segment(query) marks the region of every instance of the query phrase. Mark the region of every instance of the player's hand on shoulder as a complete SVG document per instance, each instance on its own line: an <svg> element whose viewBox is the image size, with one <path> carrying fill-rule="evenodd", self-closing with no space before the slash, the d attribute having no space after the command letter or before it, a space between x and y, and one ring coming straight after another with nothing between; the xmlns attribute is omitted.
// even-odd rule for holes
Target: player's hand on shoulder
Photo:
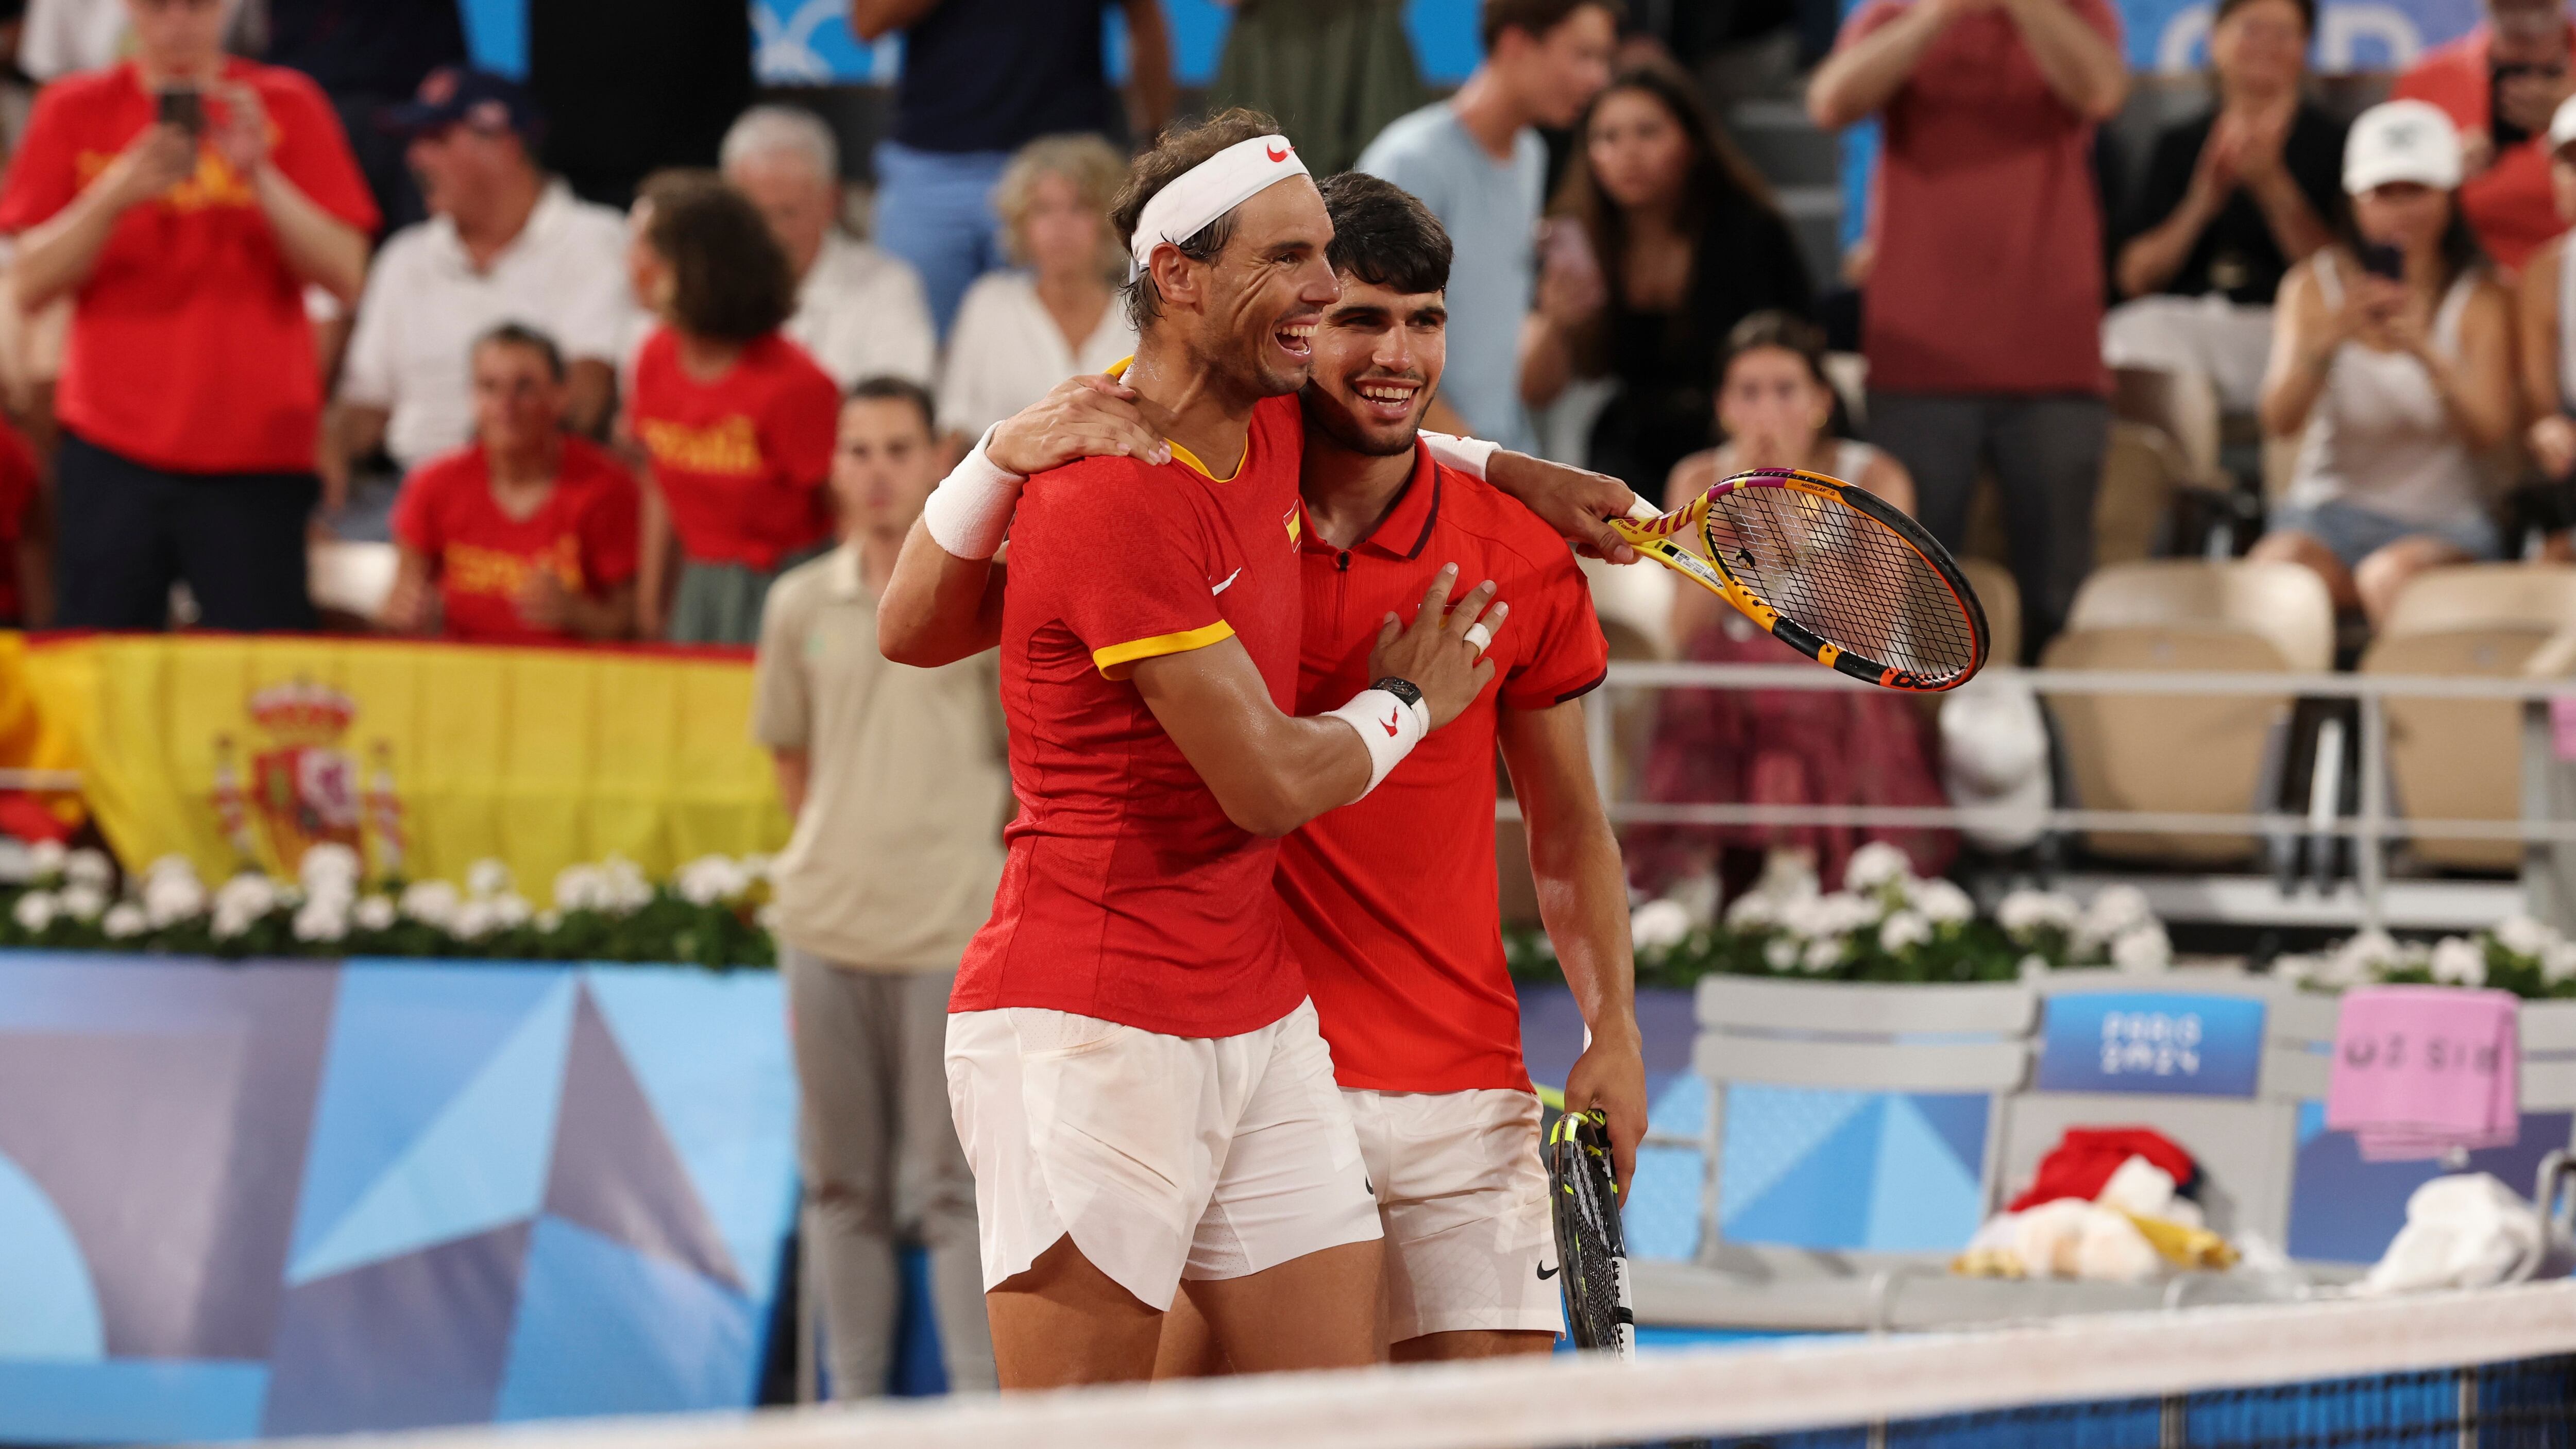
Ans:
<svg viewBox="0 0 2576 1449"><path fill-rule="evenodd" d="M1639 497L1615 477L1508 451L1496 453L1487 465L1487 482L1515 499L1584 555L1620 564L1636 562L1639 556L1604 520L1629 516Z"/></svg>
<svg viewBox="0 0 2576 1449"><path fill-rule="evenodd" d="M1170 461L1169 446L1147 422L1136 404L1137 394L1115 379L1097 374L1074 377L1056 386L1043 399L997 425L986 445L985 456L998 467L1026 477L1089 457L1128 456L1158 464Z"/></svg>
<svg viewBox="0 0 2576 1449"><path fill-rule="evenodd" d="M1473 702L1496 671L1493 663L1484 657L1493 635L1499 632L1509 612L1509 604L1495 601L1496 586L1490 579L1479 584L1452 608L1448 602L1459 576L1454 562L1439 571L1409 626L1391 612L1386 617L1370 661L1371 680L1393 676L1407 680L1420 691L1435 731L1453 720Z"/></svg>

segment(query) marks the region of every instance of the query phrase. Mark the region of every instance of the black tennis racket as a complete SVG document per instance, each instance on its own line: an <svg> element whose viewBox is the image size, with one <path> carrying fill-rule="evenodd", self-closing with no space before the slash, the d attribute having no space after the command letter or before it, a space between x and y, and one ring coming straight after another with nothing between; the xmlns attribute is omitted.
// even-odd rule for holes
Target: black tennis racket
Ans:
<svg viewBox="0 0 2576 1449"><path fill-rule="evenodd" d="M1944 691L1966 682L1986 661L1989 634L1982 607L1947 550L1904 513L1863 489L1823 475L1798 470L1766 469L1729 476L1682 510L1612 522L1631 545L1721 597L1774 637L1825 666L1882 687L1915 692ZM1687 543L1695 530L1707 547L1704 554Z"/></svg>
<svg viewBox="0 0 2576 1449"><path fill-rule="evenodd" d="M1548 1161L1552 1210L1567 1321L1574 1345L1579 1349L1609 1352L1621 1358L1634 1358L1636 1338L1619 1199L1614 1182L1606 1113L1598 1108L1560 1113L1550 1130Z"/></svg>

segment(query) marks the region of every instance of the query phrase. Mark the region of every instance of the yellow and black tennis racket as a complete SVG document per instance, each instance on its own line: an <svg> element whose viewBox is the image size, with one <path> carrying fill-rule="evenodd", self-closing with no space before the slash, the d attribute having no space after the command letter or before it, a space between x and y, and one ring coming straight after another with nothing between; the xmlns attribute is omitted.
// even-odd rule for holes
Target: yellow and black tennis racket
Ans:
<svg viewBox="0 0 2576 1449"><path fill-rule="evenodd" d="M1636 1351L1636 1332L1619 1196L1614 1182L1606 1113L1598 1107L1559 1115L1548 1133L1547 1156L1552 1212L1569 1334L1575 1347L1633 1359Z"/></svg>
<svg viewBox="0 0 2576 1449"><path fill-rule="evenodd" d="M1973 676L1987 660L1988 630L1982 608L1948 551L1905 514L1865 490L1819 473L1767 468L1725 478L1684 508L1657 516L1641 501L1637 518L1611 521L1632 546L1716 594L1783 643L1837 671L1885 688L1917 692L1952 690ZM1705 555L1688 544L1693 530L1707 546Z"/></svg>

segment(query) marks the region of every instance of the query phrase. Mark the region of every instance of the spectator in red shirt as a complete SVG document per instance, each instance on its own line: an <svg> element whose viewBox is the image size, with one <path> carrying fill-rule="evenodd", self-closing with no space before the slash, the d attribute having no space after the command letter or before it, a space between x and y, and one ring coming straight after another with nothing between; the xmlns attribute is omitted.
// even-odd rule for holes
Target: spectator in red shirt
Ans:
<svg viewBox="0 0 2576 1449"><path fill-rule="evenodd" d="M2103 218L2090 160L2096 124L2119 111L2128 89L2115 12L2108 0L1866 0L1847 21L1834 54L1813 76L1806 101L1818 124L1838 128L1878 114L1885 122L1874 264L1865 290L1863 332L1871 441L1895 455L1917 482L1921 521L1953 550L1962 546L1979 460L1990 457L2004 494L2012 563L2025 605L2027 650L2035 651L2058 626L2090 564L2093 502L2110 426L2100 332L2105 292Z"/></svg>
<svg viewBox="0 0 2576 1449"><path fill-rule="evenodd" d="M348 305L362 284L376 210L330 103L304 75L223 56L223 0L126 0L136 53L127 63L58 80L42 93L0 193L0 232L16 236L15 299L29 313L66 294L75 304L56 408L64 432L57 461L62 625L146 629L164 625L173 580L188 583L207 626L232 630L309 629L316 618L306 589L305 524L319 492L314 473L322 383L304 289L318 286Z"/></svg>
<svg viewBox="0 0 2576 1449"><path fill-rule="evenodd" d="M518 324L503 324L479 338L470 355L477 441L424 463L407 478L391 519L401 565L381 624L402 633L438 632L469 641L533 644L624 637L633 630L639 494L631 474L604 450L564 430L570 398L567 364L551 338Z"/></svg>
<svg viewBox="0 0 2576 1449"><path fill-rule="evenodd" d="M2488 0L2489 22L2419 58L2395 83L2390 98L2424 100L2442 109L2461 133L2466 178L2459 189L2460 206L2487 257L2510 275L2518 272L2532 253L2565 229L2552 200L2548 131L2555 107L2576 93L2576 74L2571 74L2571 51L2576 51L2576 33L2558 0Z"/></svg>
<svg viewBox="0 0 2576 1449"><path fill-rule="evenodd" d="M635 265L639 293L662 322L635 355L627 428L651 461L643 504L638 619L642 635L692 643L754 644L768 587L780 573L829 547L835 528L827 490L841 397L831 377L779 330L795 311L796 281L788 258L751 202L718 182L685 176L647 193ZM671 555L680 554L674 588Z"/></svg>

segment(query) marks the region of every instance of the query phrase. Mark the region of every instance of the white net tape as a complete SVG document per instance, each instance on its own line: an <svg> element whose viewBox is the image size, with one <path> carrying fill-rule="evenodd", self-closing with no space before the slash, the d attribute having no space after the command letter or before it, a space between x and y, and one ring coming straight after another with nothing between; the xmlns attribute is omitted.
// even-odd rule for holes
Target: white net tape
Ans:
<svg viewBox="0 0 2576 1449"><path fill-rule="evenodd" d="M414 1433L348 1441L369 1449L843 1449L860 1445L928 1449L1253 1449L1272 1445L1343 1449L1517 1449L1760 1433L2046 1404L2123 1400L2501 1363L2576 1351L2576 1282L2465 1293L2094 1317L1980 1332L1871 1339L1838 1338L1659 1353L1626 1363L1590 1356L1310 1374L769 1412Z"/></svg>

